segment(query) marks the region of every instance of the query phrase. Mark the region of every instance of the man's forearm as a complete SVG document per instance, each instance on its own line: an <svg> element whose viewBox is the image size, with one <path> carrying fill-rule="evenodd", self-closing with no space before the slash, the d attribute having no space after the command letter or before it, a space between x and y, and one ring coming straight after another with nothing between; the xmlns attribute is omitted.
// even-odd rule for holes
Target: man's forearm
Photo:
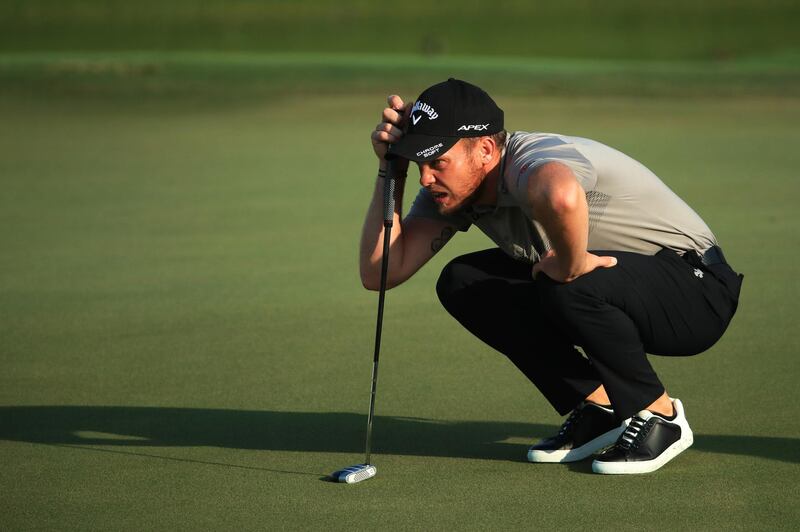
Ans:
<svg viewBox="0 0 800 532"><path fill-rule="evenodd" d="M567 194L543 208L540 222L544 228L558 258L564 277L570 280L583 272L588 242L588 206L581 187L576 184Z"/></svg>
<svg viewBox="0 0 800 532"><path fill-rule="evenodd" d="M588 242L588 206L584 191L569 168L559 163L547 163L535 171L529 182L529 192L535 218L543 227L552 245L556 256L552 272L561 280L571 280L584 272Z"/></svg>
<svg viewBox="0 0 800 532"><path fill-rule="evenodd" d="M372 198L363 224L360 245L360 274L362 283L366 288L375 290L379 287L381 263L383 252L384 204L384 190L385 178L377 177ZM394 209L391 237L391 249L389 271L397 271L403 259L402 232L402 201L405 178L396 178Z"/></svg>

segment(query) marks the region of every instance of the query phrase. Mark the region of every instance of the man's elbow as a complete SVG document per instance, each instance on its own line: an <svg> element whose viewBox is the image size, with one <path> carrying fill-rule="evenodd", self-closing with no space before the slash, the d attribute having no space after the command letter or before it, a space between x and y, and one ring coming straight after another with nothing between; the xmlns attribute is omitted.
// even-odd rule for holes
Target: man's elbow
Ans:
<svg viewBox="0 0 800 532"><path fill-rule="evenodd" d="M365 277L363 274L361 277L361 281L364 288L371 291L375 291L379 290L380 286L379 280L369 277Z"/></svg>
<svg viewBox="0 0 800 532"><path fill-rule="evenodd" d="M576 183L573 185L563 186L549 194L547 198L548 205L551 211L560 215L568 215L577 211L580 207L580 186Z"/></svg>
<svg viewBox="0 0 800 532"><path fill-rule="evenodd" d="M366 274L362 271L361 278L362 286L366 289L372 291L380 291L380 276ZM389 276L386 281L386 290L390 289L402 283L404 280Z"/></svg>
<svg viewBox="0 0 800 532"><path fill-rule="evenodd" d="M558 215L568 214L580 209L583 195L582 188L576 179L573 172L564 164L555 162L548 162L536 170L535 177L531 182L531 200L534 211L543 212L548 212Z"/></svg>

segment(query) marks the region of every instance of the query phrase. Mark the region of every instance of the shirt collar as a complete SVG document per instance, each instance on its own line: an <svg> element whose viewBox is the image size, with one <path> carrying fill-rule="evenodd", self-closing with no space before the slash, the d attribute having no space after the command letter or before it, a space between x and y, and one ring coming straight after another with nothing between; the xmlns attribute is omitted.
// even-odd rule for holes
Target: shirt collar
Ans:
<svg viewBox="0 0 800 532"><path fill-rule="evenodd" d="M507 147L508 141L506 141L506 146L503 147L503 151L501 156L500 167L497 185L496 205L488 209L493 212L502 207L516 206L516 202L513 196L509 191L506 179L507 151Z"/></svg>

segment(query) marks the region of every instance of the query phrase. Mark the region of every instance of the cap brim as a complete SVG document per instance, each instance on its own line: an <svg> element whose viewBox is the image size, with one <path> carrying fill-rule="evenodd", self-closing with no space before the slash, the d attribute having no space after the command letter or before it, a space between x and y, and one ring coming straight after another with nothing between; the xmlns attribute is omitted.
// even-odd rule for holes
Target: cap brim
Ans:
<svg viewBox="0 0 800 532"><path fill-rule="evenodd" d="M426 162L435 159L450 150L458 141L459 137L448 137L414 134L405 136L396 143L390 145L385 158L389 160L400 157L417 162Z"/></svg>

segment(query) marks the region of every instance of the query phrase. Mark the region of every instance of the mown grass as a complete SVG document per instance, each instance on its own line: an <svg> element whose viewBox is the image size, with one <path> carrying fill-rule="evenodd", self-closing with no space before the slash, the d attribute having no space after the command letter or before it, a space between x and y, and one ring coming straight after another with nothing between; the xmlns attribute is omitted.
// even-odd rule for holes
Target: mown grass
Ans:
<svg viewBox="0 0 800 532"><path fill-rule="evenodd" d="M586 465L538 467L522 462L527 443L554 430L561 420L508 362L469 336L439 307L432 289L439 269L455 254L491 245L475 230L456 238L410 282L388 293L374 443L378 478L351 488L318 480L333 469L361 460L375 317L375 294L362 290L356 274L356 248L362 214L369 197L375 162L367 141L386 90L376 85L360 94L307 94L230 102L206 96L186 102L152 95L142 106L125 94L127 77L113 82L123 96L50 98L7 93L0 103L0 186L0 339L0 458L6 470L0 481L2 524L11 529L409 529L642 529L642 521L625 517L664 500L672 519L647 522L655 529L794 529L800 519L790 486L797 481L798 409L792 395L798 368L794 319L797 313L796 155L785 147L798 143L798 99L759 96L712 99L497 95L512 129L550 130L593 137L626 151L655 170L710 223L733 264L746 275L741 307L726 337L706 354L688 359L657 358L653 362L672 393L683 400L696 434L695 446L655 475L631 479L593 477Z"/></svg>
<svg viewBox="0 0 800 532"><path fill-rule="evenodd" d="M415 55L171 52L167 53L145 52L27 52L0 54L0 91L17 96L116 101L121 97L128 102L168 98L176 103L198 100L232 103L286 95L319 94L339 95L368 93L372 90L418 92L421 88L453 76L478 84L490 92L531 97L546 96L715 97L765 96L794 97L800 94L800 63L793 53L756 59L718 62L607 60L528 59L509 57L443 57L427 59Z"/></svg>
<svg viewBox="0 0 800 532"><path fill-rule="evenodd" d="M0 529L290 529L797 529L800 518L791 487L798 481L798 406L792 395L798 370L796 251L797 145L800 114L796 4L789 2L671 2L669 7L620 1L545 3L410 2L397 12L377 3L209 1L29 1L0 3L0 464ZM734 266L746 275L740 310L724 339L701 357L653 360L671 393L685 401L696 444L657 474L631 479L594 477L586 465L538 467L522 462L528 442L553 432L560 420L511 364L469 336L438 306L432 288L439 270L453 255L491 245L475 230L458 236L413 279L388 294L374 444L378 478L350 488L319 481L330 470L361 461L375 317L375 294L362 290L356 274L356 245L376 163L366 140L389 91L412 99L424 86L452 75L484 85L506 111L508 128L588 135L630 153L656 171L710 223Z"/></svg>
<svg viewBox="0 0 800 532"><path fill-rule="evenodd" d="M0 3L0 51L78 50L82 51L123 50L201 50L302 52L418 54L430 57L441 55L501 55L525 57L727 60L800 48L797 26L800 21L800 6L790 0L680 1L645 3L628 0L598 2L575 0L556 2L510 0L488 3L469 0L444 0L436 2L410 0L396 6L364 1L330 2L318 0L252 2L247 0L190 0L125 2L121 0L29 0Z"/></svg>

